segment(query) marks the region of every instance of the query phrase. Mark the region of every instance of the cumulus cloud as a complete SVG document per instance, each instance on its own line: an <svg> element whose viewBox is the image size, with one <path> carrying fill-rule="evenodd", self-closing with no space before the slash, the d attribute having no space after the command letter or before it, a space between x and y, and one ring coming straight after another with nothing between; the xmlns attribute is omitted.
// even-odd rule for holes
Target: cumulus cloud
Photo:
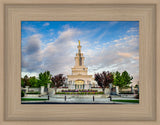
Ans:
<svg viewBox="0 0 160 125"><path fill-rule="evenodd" d="M135 35L136 36L130 35L132 36L126 36L122 38L117 40L122 42L118 42L119 45L117 46L117 42L112 41L114 43L107 47L101 47L101 49L87 49L84 54L84 55L86 58L86 65L87 65L89 69L89 73L93 74L97 72L108 71L114 72L117 71L124 72L122 71L127 70L134 78L133 82L136 83L139 78L139 41L139 37Z"/></svg>
<svg viewBox="0 0 160 125"><path fill-rule="evenodd" d="M29 72L34 72L32 71L36 72L40 71L41 67L42 58L41 47L42 42L41 39L42 35L38 34L34 34L36 35L33 35L26 39L26 43L24 47L22 49L22 59L20 60L22 60L21 64L22 62L21 66L22 64L22 71Z"/></svg>
<svg viewBox="0 0 160 125"><path fill-rule="evenodd" d="M44 48L45 49L41 49L42 44L41 37L43 36L39 35L34 35L28 38L27 41L26 47L23 48L24 52L23 52L22 56L25 56L22 59L22 67L24 72L37 72L49 70L53 74L57 74L61 73L66 74L70 74L71 72L71 67L73 67L74 63L74 58L75 54L76 48L78 41L75 41L75 37L81 33L82 32L76 29L68 28L68 29L62 32L62 31L57 34L59 34L58 38L51 43L47 43ZM26 60L23 59L25 58Z"/></svg>
<svg viewBox="0 0 160 125"><path fill-rule="evenodd" d="M76 29L72 29L70 28L62 32L59 32L59 37L52 43L48 43L46 47L43 51L44 56L45 55L43 59L45 64L47 64L44 67L45 70L49 70L55 74L57 74L62 73L67 74L71 73L71 67L73 67L74 63L74 57L75 53L72 53L76 51L77 42L75 42L74 38L78 35L82 33Z"/></svg>
<svg viewBox="0 0 160 125"><path fill-rule="evenodd" d="M36 34L29 37L27 39L26 45L24 46L22 54L22 68L23 74L30 72L30 75L34 74L38 74L40 72L48 70L54 75L61 73L65 74L66 75L71 74L71 69L74 65L74 58L76 54L77 50L78 40L80 35L84 35L85 37L86 32L73 28L71 28L67 25L63 26L64 30L65 31L60 31L58 32L58 36L55 40L55 38L51 38L48 40L53 41L44 45L42 43L41 39L43 36L39 34ZM93 74L97 72L108 71L118 71L122 72L126 69L134 78L133 82L135 83L139 78L139 36L137 35L127 35L115 40L104 43L101 45L99 41L94 41L93 43L97 45L95 46L91 43L93 42L83 40L81 41L82 49L85 59L85 64L88 68L89 74ZM42 49L42 45L45 46Z"/></svg>
<svg viewBox="0 0 160 125"><path fill-rule="evenodd" d="M41 46L41 42L40 38L43 36L39 34L36 34L31 36L27 39L27 43L24 49L26 54L32 54L38 52L36 51L40 51Z"/></svg>

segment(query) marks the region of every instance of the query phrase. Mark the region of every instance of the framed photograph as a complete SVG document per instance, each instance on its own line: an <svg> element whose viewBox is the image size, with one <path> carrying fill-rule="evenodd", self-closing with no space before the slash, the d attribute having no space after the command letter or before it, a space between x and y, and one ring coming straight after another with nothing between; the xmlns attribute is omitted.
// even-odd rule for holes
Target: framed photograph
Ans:
<svg viewBox="0 0 160 125"><path fill-rule="evenodd" d="M139 21L21 21L21 97L21 103L24 104L138 104L139 102Z"/></svg>
<svg viewBox="0 0 160 125"><path fill-rule="evenodd" d="M159 12L160 1L134 1L133 3L125 1L114 2L108 1L64 1L60 2L56 1L31 1L9 1L5 2L1 1L1 19L0 23L2 32L0 46L1 44L1 85L0 92L2 96L1 107L0 122L3 125L16 124L25 124L29 121L30 124L80 124L134 124L159 124L159 95L158 86L159 79L158 75L160 72L158 64L160 60L158 56L160 44L159 39L160 19Z"/></svg>

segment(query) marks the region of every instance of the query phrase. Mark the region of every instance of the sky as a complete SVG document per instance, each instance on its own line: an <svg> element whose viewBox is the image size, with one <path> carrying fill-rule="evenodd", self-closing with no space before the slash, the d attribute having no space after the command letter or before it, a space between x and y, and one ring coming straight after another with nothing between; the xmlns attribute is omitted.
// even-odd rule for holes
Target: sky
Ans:
<svg viewBox="0 0 160 125"><path fill-rule="evenodd" d="M22 54L21 59L21 73L22 77L26 75L31 76L37 76L41 72L50 71L53 76L58 74L71 75L71 68L74 67L75 62L74 59L75 56L78 51L77 47L79 39L81 41L82 51L85 58L85 64L88 68L88 74L93 75L96 73L104 71L114 72L117 71L122 72L126 70L129 74L133 76L132 84L136 84L139 79L139 21L21 21L21 50Z"/></svg>

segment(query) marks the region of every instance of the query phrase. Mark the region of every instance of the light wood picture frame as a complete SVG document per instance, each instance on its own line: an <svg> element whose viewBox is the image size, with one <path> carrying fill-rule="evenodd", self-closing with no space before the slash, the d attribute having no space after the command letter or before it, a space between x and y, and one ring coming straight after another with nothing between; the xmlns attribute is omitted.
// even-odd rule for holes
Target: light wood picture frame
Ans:
<svg viewBox="0 0 160 125"><path fill-rule="evenodd" d="M0 78L1 82L0 93L1 97L0 108L0 124L4 125L15 124L81 124L130 124L144 124L148 125L153 124L158 125L160 120L158 116L160 116L159 101L160 92L158 91L160 78L158 76L160 73L159 67L160 61L159 55L160 47L160 39L159 35L160 31L160 0L136 0L132 2L124 0L115 1L103 0L98 1L98 0L93 1L89 0L75 1L71 0L67 1L48 0L44 1L42 0L38 1L34 0L25 1L13 0L7 0L5 1L1 0L0 5L1 12L0 17L0 32L1 30L0 39L0 60L2 60L0 63ZM140 103L136 105L21 105L20 94L21 58L21 21L30 21L28 20L37 21L64 21L62 20L69 21L139 21L140 28L139 41L139 55L140 89Z"/></svg>

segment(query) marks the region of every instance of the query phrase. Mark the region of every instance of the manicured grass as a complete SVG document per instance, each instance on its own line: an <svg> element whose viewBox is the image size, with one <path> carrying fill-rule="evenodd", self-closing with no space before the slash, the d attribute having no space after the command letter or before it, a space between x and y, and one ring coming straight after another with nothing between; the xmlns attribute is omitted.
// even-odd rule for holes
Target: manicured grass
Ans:
<svg viewBox="0 0 160 125"><path fill-rule="evenodd" d="M45 99L35 98L21 98L21 101L44 101L49 99Z"/></svg>
<svg viewBox="0 0 160 125"><path fill-rule="evenodd" d="M126 102L135 103L139 103L139 100L113 100L111 101L120 102Z"/></svg>

